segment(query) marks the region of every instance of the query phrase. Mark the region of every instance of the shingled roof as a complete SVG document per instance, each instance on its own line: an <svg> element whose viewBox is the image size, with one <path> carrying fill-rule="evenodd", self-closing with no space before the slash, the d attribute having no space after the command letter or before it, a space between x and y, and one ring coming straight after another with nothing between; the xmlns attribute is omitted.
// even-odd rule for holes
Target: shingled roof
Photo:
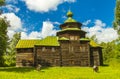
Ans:
<svg viewBox="0 0 120 79"><path fill-rule="evenodd" d="M58 41L58 37L56 36L50 36L46 37L46 38L42 40L37 42L36 45L43 46L60 46Z"/></svg>
<svg viewBox="0 0 120 79"><path fill-rule="evenodd" d="M94 47L102 47L95 42L96 41L91 40L90 43L91 46Z"/></svg>
<svg viewBox="0 0 120 79"><path fill-rule="evenodd" d="M33 48L35 46L33 45L46 46L59 46L58 37L56 36L49 36L44 39L40 39L42 40L39 39L33 40L19 40L18 45L17 43L16 48Z"/></svg>
<svg viewBox="0 0 120 79"><path fill-rule="evenodd" d="M57 39L59 38L56 36L49 36L43 39L29 40L19 40L18 45L17 43L16 48L32 48L36 45L37 46L60 46L59 41L57 40L69 40L69 39L64 37ZM86 41L90 41L90 46L95 47L101 47L99 45L92 40L87 39L85 38L81 38L80 41L84 41L82 40Z"/></svg>

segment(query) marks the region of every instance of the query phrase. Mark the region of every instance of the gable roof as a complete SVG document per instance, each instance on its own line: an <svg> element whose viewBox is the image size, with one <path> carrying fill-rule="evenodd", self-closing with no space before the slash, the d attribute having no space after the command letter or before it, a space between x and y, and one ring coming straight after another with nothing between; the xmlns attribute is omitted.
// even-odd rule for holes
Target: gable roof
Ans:
<svg viewBox="0 0 120 79"><path fill-rule="evenodd" d="M43 46L59 46L58 37L54 36L49 36L44 39L40 40L41 39L31 40L19 40L18 45L17 43L16 48L32 48L36 45Z"/></svg>
<svg viewBox="0 0 120 79"><path fill-rule="evenodd" d="M80 41L90 41L90 39L86 38L80 38Z"/></svg>
<svg viewBox="0 0 120 79"><path fill-rule="evenodd" d="M69 39L65 37L61 37L61 38L58 39L60 40L69 40Z"/></svg>
<svg viewBox="0 0 120 79"><path fill-rule="evenodd" d="M59 31L58 30L58 34L59 32L70 31L83 31L81 29L77 28L65 28L67 29L63 29Z"/></svg>
<svg viewBox="0 0 120 79"><path fill-rule="evenodd" d="M95 42L96 41L91 40L90 43L91 46L94 47L102 47Z"/></svg>
<svg viewBox="0 0 120 79"><path fill-rule="evenodd" d="M43 46L60 46L58 41L58 37L56 36L50 36L46 37L46 38L42 40L37 42L36 45Z"/></svg>
<svg viewBox="0 0 120 79"><path fill-rule="evenodd" d="M19 40L19 41L16 46L16 48L33 48L37 41L41 41L39 40Z"/></svg>
<svg viewBox="0 0 120 79"><path fill-rule="evenodd" d="M91 40L87 38L81 38L80 41L90 41L90 46L93 47L102 47L98 44L93 40Z"/></svg>

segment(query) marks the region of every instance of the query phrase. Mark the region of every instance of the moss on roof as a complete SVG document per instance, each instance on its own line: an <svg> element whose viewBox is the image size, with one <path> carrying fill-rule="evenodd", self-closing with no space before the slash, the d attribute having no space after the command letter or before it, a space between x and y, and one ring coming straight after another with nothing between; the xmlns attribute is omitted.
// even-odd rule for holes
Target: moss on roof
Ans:
<svg viewBox="0 0 120 79"><path fill-rule="evenodd" d="M91 40L90 43L91 46L94 47L102 47L96 43L94 42L96 41Z"/></svg>
<svg viewBox="0 0 120 79"><path fill-rule="evenodd" d="M58 37L56 36L50 36L46 37L46 38L42 40L37 42L36 45L43 46L60 46L58 41Z"/></svg>
<svg viewBox="0 0 120 79"><path fill-rule="evenodd" d="M90 39L86 38L80 38L80 41L90 41Z"/></svg>
<svg viewBox="0 0 120 79"><path fill-rule="evenodd" d="M69 31L69 30L72 31L80 31L80 29L78 28L65 28L67 29L63 29L57 32Z"/></svg>
<svg viewBox="0 0 120 79"><path fill-rule="evenodd" d="M64 23L73 22L78 22L71 17L68 17L67 21L66 19Z"/></svg>
<svg viewBox="0 0 120 79"><path fill-rule="evenodd" d="M73 15L73 14L70 9L67 13L67 17L72 17Z"/></svg>
<svg viewBox="0 0 120 79"><path fill-rule="evenodd" d="M65 37L61 37L61 38L58 39L60 40L69 40L69 39Z"/></svg>
<svg viewBox="0 0 120 79"><path fill-rule="evenodd" d="M33 48L37 41L41 41L39 40L19 40L18 45L17 43L16 48Z"/></svg>
<svg viewBox="0 0 120 79"><path fill-rule="evenodd" d="M66 19L64 23L74 22L78 22L72 18L73 14L70 10L69 10L67 14L67 18L68 16L67 21Z"/></svg>
<svg viewBox="0 0 120 79"><path fill-rule="evenodd" d="M35 46L33 45L46 46L59 46L58 37L54 36L49 36L44 39L40 40L39 39L33 40L19 40L18 45L17 43L16 48L33 48Z"/></svg>

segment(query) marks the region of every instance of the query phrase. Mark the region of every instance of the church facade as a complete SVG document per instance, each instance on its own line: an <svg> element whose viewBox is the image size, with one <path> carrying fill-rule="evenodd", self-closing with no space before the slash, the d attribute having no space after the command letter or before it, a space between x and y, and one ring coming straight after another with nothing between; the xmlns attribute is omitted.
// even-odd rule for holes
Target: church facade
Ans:
<svg viewBox="0 0 120 79"><path fill-rule="evenodd" d="M88 66L99 65L103 65L102 48L92 40L90 40L85 37L86 33L85 31L81 30L81 26L83 25L72 18L73 14L70 10L67 14L67 19L64 23L60 25L60 28L61 30L57 32L56 36L49 36L45 38L40 40L41 39L29 40L19 40L19 41L16 47L17 52L16 55L16 65L17 67L30 66L35 66L38 64L42 65L43 66Z"/></svg>

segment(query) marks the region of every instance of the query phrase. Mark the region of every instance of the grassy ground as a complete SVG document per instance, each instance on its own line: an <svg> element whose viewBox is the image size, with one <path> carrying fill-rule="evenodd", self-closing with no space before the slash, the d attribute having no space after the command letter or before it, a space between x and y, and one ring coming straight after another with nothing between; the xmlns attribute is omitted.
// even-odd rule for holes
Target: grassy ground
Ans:
<svg viewBox="0 0 120 79"><path fill-rule="evenodd" d="M98 73L94 72L93 72L92 68L88 67L54 67L44 68L40 71L37 71L33 68L21 68L11 67L7 67L5 68L1 67L0 70L0 79L120 79L120 70L116 68L112 67L99 67L99 71Z"/></svg>

